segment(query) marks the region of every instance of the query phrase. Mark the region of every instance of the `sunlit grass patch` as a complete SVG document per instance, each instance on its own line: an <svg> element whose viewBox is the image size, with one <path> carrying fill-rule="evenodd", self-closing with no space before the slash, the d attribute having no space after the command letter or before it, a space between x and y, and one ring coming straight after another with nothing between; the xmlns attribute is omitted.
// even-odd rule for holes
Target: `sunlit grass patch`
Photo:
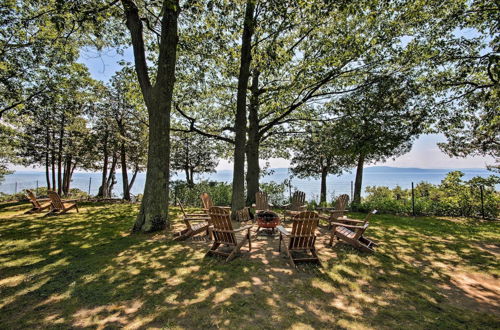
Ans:
<svg viewBox="0 0 500 330"><path fill-rule="evenodd" d="M332 248L325 245L329 238L323 227L318 238L319 252L324 268L304 265L297 270L290 267L286 258L277 253L277 240L260 238L254 243L254 249L228 264L217 258L203 258L210 242L198 241L172 242L170 233L131 235L130 231L138 206L130 204L83 204L81 212L46 218L41 215L22 215L27 206L17 205L0 209L0 325L4 328L56 327L202 328L360 328L392 328L397 327L420 328L493 328L499 326L498 305L498 243L500 236L498 224L479 222L442 220L433 218L411 218L381 215L374 217L367 232L368 236L381 243L375 254L365 254L341 242ZM178 209L174 208L170 213L174 230L181 228ZM352 214L360 219L364 215Z"/></svg>

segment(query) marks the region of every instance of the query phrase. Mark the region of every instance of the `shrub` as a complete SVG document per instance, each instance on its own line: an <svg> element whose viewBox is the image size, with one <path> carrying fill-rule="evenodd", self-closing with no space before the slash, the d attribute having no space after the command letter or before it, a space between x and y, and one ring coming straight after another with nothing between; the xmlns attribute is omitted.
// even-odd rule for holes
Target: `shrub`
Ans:
<svg viewBox="0 0 500 330"><path fill-rule="evenodd" d="M434 185L424 182L419 183L414 189L415 197L415 215L422 215L453 216L462 216L469 217L482 215L481 206L481 187L483 187L484 211L485 217L494 218L498 216L500 204L500 194L495 191L495 185L500 184L500 178L495 176L491 176L487 178L476 177L468 181L462 181L463 173L459 171L449 172L439 185ZM365 191L369 194L363 200L359 208L360 211L368 211L372 209L376 209L383 213L404 214L412 214L411 189L403 189L399 186L392 189L385 187L367 187Z"/></svg>

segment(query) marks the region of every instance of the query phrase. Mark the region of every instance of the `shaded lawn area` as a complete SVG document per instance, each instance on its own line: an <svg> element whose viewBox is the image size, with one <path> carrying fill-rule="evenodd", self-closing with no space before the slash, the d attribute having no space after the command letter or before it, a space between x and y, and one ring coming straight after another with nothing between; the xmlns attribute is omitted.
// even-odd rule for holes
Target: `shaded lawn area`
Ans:
<svg viewBox="0 0 500 330"><path fill-rule="evenodd" d="M278 240L262 236L256 237L252 254L245 253L227 265L217 258L203 258L210 243L201 239L173 242L163 234L147 235L129 235L138 206L127 204L82 204L81 212L46 218L21 214L29 207L25 204L0 207L0 328L7 328L218 328L423 328L499 328L499 247L500 231L498 223L484 223L428 218L417 218L377 215L373 219L366 235L381 243L375 254L365 254L340 243L331 248L324 245L329 239L324 228L318 240L319 254L324 266L303 265L297 270L291 268L286 258L277 252ZM176 219L175 228L182 228L181 223ZM352 217L363 218L360 213ZM172 217L179 211L174 208Z"/></svg>

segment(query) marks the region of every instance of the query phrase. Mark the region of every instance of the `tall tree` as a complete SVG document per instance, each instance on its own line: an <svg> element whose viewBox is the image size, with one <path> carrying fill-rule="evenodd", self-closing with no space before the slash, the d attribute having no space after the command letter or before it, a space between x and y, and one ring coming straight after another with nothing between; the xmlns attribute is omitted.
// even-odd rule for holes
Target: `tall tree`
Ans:
<svg viewBox="0 0 500 330"><path fill-rule="evenodd" d="M172 138L171 150L171 166L173 171L181 171L185 173L187 185L194 186L194 175L198 173L208 173L215 172L215 168L218 164L218 157L217 142L206 138L194 133L188 133L180 132L170 137Z"/></svg>
<svg viewBox="0 0 500 330"><path fill-rule="evenodd" d="M312 127L308 127L307 132L303 137L294 141L294 146L292 149L293 157L291 161L292 172L299 177L320 177L320 203L325 203L327 200L327 178L328 174L335 174L340 175L343 171L347 170L355 163L353 155L346 153L342 144L343 140L338 134L337 129L337 125L343 125L342 121Z"/></svg>
<svg viewBox="0 0 500 330"><path fill-rule="evenodd" d="M148 110L148 119L149 135L147 169L144 195L138 216L132 230L134 232L150 232L164 229L168 223L168 206L170 147L169 139L170 129L170 115L175 76L178 36L178 17L181 9L177 0L163 0L160 7L142 4L141 12L135 0L121 0L125 14L126 24L130 33L134 56L136 73L145 103ZM147 22L158 38L158 55L156 63L156 75L153 83L151 80L147 61L143 22Z"/></svg>
<svg viewBox="0 0 500 330"><path fill-rule="evenodd" d="M361 197L362 179L364 164L372 162L383 161L391 157L396 157L410 151L412 142L428 125L430 118L426 107L421 104L418 93L418 89L409 77L379 75L369 85L331 102L329 105L331 112L336 114L340 124L336 126L336 133L345 152L352 155L356 160L356 175L353 201L355 205L360 203Z"/></svg>

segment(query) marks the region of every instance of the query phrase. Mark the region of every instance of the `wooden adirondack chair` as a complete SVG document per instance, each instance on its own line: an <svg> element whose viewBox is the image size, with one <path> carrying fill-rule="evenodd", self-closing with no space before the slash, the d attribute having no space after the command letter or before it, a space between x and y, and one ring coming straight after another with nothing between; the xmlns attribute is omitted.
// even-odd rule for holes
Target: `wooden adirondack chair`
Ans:
<svg viewBox="0 0 500 330"><path fill-rule="evenodd" d="M377 244L369 239L363 236L364 232L365 232L369 225L369 220L372 214L377 213L377 210L373 210L366 216L364 220L359 220L344 218L338 218L338 222L332 222L333 227L331 232L331 236L329 244L331 247L335 236L338 240L342 240L347 243L363 251L368 252L374 252L373 248L377 246Z"/></svg>
<svg viewBox="0 0 500 330"><path fill-rule="evenodd" d="M209 209L209 214L211 218L211 225L209 229L212 235L214 242L212 246L206 254L206 256L213 255L221 255L226 257L226 263L232 260L240 250L243 245L248 241L249 252L251 249L251 243L250 230L253 225L247 225L233 230L229 211L223 208L217 207L213 207ZM217 249L223 244L232 248L231 252L224 252Z"/></svg>
<svg viewBox="0 0 500 330"><path fill-rule="evenodd" d="M186 228L174 234L174 240L178 241L186 239L200 233L204 232L208 235L209 234L208 230L210 222L210 217L205 213L189 213L191 214L186 213L182 204L178 199L178 203L183 214L183 220L186 226Z"/></svg>
<svg viewBox="0 0 500 330"><path fill-rule="evenodd" d="M338 218L340 218L346 215L348 211L347 208L348 203L349 199L349 195L345 194L341 194L337 199L333 209L331 209L329 214L327 220L329 224L329 228L332 228L332 223L336 222Z"/></svg>
<svg viewBox="0 0 500 330"><path fill-rule="evenodd" d="M292 217L296 215L305 210L306 207L305 202L305 193L301 191L295 191L292 197L291 202L290 204L284 205L284 207L285 207L283 220L286 220L286 217Z"/></svg>
<svg viewBox="0 0 500 330"><path fill-rule="evenodd" d="M262 211L266 211L271 209L274 206L268 202L268 197L267 193L261 191L257 191L259 192L256 192L255 197L256 203L251 206L255 208L255 213L257 214Z"/></svg>
<svg viewBox="0 0 500 330"><path fill-rule="evenodd" d="M207 193L202 193L200 196L200 198L202 202L204 212L205 212L208 214L209 209L214 206L213 202L209 194ZM218 206L225 209L230 209L230 207L228 206Z"/></svg>
<svg viewBox="0 0 500 330"><path fill-rule="evenodd" d="M63 214L71 210L72 209L76 209L77 212L79 212L77 204L76 205L77 200L61 200L61 199L58 193L54 191L48 191L48 195L51 201L52 207L51 211L45 215L50 215Z"/></svg>
<svg viewBox="0 0 500 330"><path fill-rule="evenodd" d="M26 190L26 194L30 201L32 205L31 209L25 212L25 214L37 213L42 211L51 207L50 199L37 199L34 193L30 190Z"/></svg>
<svg viewBox="0 0 500 330"><path fill-rule="evenodd" d="M314 261L321 265L321 263L317 255L315 245L316 237L315 232L319 222L319 217L316 212L306 211L298 214L293 218L292 231L288 232L283 226L278 226L277 228L280 233L279 251L281 251L281 243L284 242L284 247L291 264L295 267L297 261ZM293 251L311 252L311 256L301 257L293 257Z"/></svg>

